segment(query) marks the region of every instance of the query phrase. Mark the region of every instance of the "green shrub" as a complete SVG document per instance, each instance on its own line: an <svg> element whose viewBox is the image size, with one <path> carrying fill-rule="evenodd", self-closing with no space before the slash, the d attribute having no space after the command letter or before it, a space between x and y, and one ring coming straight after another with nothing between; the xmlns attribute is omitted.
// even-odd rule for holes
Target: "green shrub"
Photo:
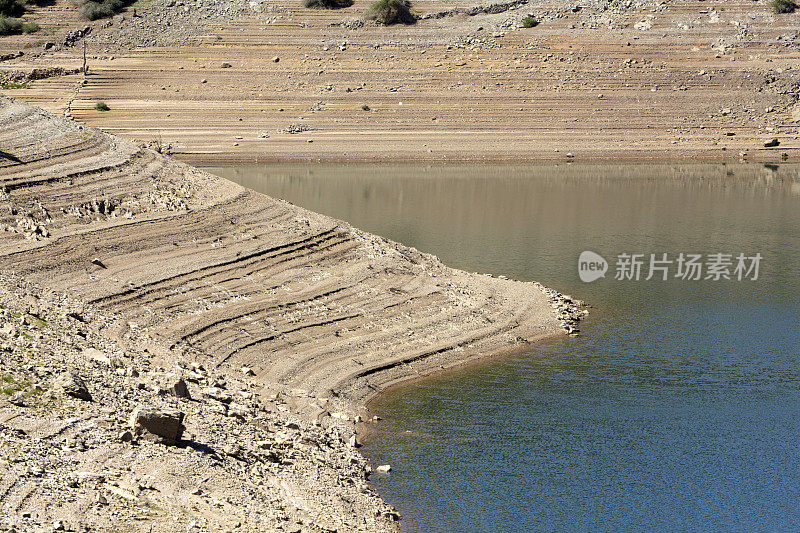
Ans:
<svg viewBox="0 0 800 533"><path fill-rule="evenodd" d="M0 0L0 16L9 17L16 17L23 14L25 11L25 4L23 0Z"/></svg>
<svg viewBox="0 0 800 533"><path fill-rule="evenodd" d="M34 22L23 22L21 28L23 33L30 34L30 33L34 33L40 30L40 25Z"/></svg>
<svg viewBox="0 0 800 533"><path fill-rule="evenodd" d="M771 0L770 4L774 12L779 14L784 13L790 13L794 12L797 7L793 0Z"/></svg>
<svg viewBox="0 0 800 533"><path fill-rule="evenodd" d="M539 21L535 18L532 16L528 15L522 19L522 27L525 28L532 28L538 25Z"/></svg>
<svg viewBox="0 0 800 533"><path fill-rule="evenodd" d="M353 0L303 0L303 5L308 8L323 9L337 9L349 7L353 5Z"/></svg>
<svg viewBox="0 0 800 533"><path fill-rule="evenodd" d="M90 20L95 20L110 17L123 10L128 5L129 1L125 0L104 0L100 1L92 0L85 0L79 10L80 17Z"/></svg>
<svg viewBox="0 0 800 533"><path fill-rule="evenodd" d="M95 109L98 111L108 111L111 109L110 108L106 103L101 101L102 102L97 102L95 105Z"/></svg>
<svg viewBox="0 0 800 533"><path fill-rule="evenodd" d="M369 105L363 104L361 108L364 111L369 111L370 109Z"/></svg>
<svg viewBox="0 0 800 533"><path fill-rule="evenodd" d="M22 32L23 21L20 19L12 18L0 17L0 35L7 35L18 34Z"/></svg>
<svg viewBox="0 0 800 533"><path fill-rule="evenodd" d="M410 9L411 5L409 1L405 0L378 0L371 5L366 14L367 18L380 22L386 25L399 23L406 24L412 24L416 22L416 17L412 14Z"/></svg>

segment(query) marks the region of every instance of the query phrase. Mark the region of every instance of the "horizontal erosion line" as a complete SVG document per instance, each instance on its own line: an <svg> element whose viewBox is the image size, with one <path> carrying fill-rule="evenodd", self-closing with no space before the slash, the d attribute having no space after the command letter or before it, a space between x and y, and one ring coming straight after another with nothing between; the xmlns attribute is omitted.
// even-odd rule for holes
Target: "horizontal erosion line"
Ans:
<svg viewBox="0 0 800 533"><path fill-rule="evenodd" d="M148 293L156 289L156 286L185 277L195 276L197 278L203 277L196 275L212 269L222 268L255 258L297 246L303 247L304 244L316 239L330 235L334 232L339 229L338 226L301 240L280 245L225 261L206 266L187 272L178 274L132 288L128 290L99 298L90 301L89 304L96 304L108 301L117 298L133 294L149 287Z"/></svg>
<svg viewBox="0 0 800 533"><path fill-rule="evenodd" d="M183 335L180 340L190 342L189 339L197 336L215 327L259 313L269 311L278 310L311 302L315 300L335 294L349 288L349 287L341 287L325 292L314 295L310 297L299 300L284 303L260 308L213 322L194 331Z"/></svg>
<svg viewBox="0 0 800 533"><path fill-rule="evenodd" d="M5 181L6 187L10 190L16 190L73 179L122 169L134 163L134 160L140 157L141 152L134 152L131 156L124 160L114 164L101 166L94 168L74 171L70 173L39 179L15 182L11 180ZM20 163L20 165L29 165L34 163L48 160L57 157L61 157L65 158L73 154L80 154L80 152L70 152L59 154L48 154L32 160ZM101 157L105 152L98 152L93 154L89 157ZM86 158L77 156L74 161L79 162ZM73 159L67 159L65 162L56 164L69 164ZM45 171L51 167L43 167L40 169Z"/></svg>
<svg viewBox="0 0 800 533"><path fill-rule="evenodd" d="M236 349L227 355L216 364L218 366L222 364L237 353L265 342L268 342L277 338L280 336L315 327L320 327L329 325L362 316L362 313L358 313L320 322L307 324L283 331L277 333L273 335L255 340Z"/></svg>
<svg viewBox="0 0 800 533"><path fill-rule="evenodd" d="M427 352L406 358L367 369L354 375L354 379L364 378L379 372L391 369L442 353L452 350L491 336L496 336L511 330L514 326L506 326L495 331L469 338L453 345L443 347L439 349Z"/></svg>

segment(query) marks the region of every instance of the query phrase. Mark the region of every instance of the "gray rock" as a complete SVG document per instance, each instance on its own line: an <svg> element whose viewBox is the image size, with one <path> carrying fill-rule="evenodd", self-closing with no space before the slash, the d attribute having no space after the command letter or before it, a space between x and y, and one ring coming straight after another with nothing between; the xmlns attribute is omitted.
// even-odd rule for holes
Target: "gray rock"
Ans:
<svg viewBox="0 0 800 533"><path fill-rule="evenodd" d="M86 401L92 401L92 397L87 386L81 377L75 373L67 372L58 377L55 381L54 385L68 395Z"/></svg>
<svg viewBox="0 0 800 533"><path fill-rule="evenodd" d="M178 379L171 382L165 387L159 391L163 394L167 394L175 396L179 398L191 399L191 396L188 387L186 383L183 379Z"/></svg>
<svg viewBox="0 0 800 533"><path fill-rule="evenodd" d="M133 412L130 421L130 425L134 435L139 436L147 440L165 444L176 444L180 439L184 429L183 423L184 413L176 409L166 408L158 409L149 407L139 406Z"/></svg>
<svg viewBox="0 0 800 533"><path fill-rule="evenodd" d="M24 399L24 394L20 391L11 396L8 401L12 404L16 406L23 407L25 406Z"/></svg>
<svg viewBox="0 0 800 533"><path fill-rule="evenodd" d="M780 145L780 143L779 139L775 138L772 139L765 142L764 142L763 146L766 147L776 147Z"/></svg>
<svg viewBox="0 0 800 533"><path fill-rule="evenodd" d="M82 351L82 356L89 360L93 361L110 366L111 366L111 359L105 354L99 350L95 348L87 348Z"/></svg>

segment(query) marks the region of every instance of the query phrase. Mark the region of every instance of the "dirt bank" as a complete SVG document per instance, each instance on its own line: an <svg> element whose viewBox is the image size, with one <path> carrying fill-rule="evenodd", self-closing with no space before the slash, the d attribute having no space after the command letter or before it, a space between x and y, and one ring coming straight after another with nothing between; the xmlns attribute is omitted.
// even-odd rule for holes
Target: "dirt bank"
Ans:
<svg viewBox="0 0 800 533"><path fill-rule="evenodd" d="M80 74L36 81L7 93L128 138L171 144L178 158L196 162L303 160L410 160L725 159L777 160L798 158L798 103L798 13L775 15L766 1L615 1L511 3L513 7L499 13L477 9L481 2L414 2L414 11L424 19L411 26L385 27L359 21L369 2L357 0L352 7L336 11L302 9L299 1L214 3L210 0L155 0L109 22L98 22L87 38L90 72L84 83ZM0 64L4 72L56 65L66 69L80 67L82 50L81 41L37 55L36 48ZM83 25L58 3L41 11L44 20L60 12L67 25ZM1 47L12 55L34 36L3 38ZM532 29L519 28L521 18L531 12L541 23ZM97 101L107 102L111 111L95 111ZM763 146L777 137L779 146Z"/></svg>
<svg viewBox="0 0 800 533"><path fill-rule="evenodd" d="M111 438L113 451L128 458L114 468L158 478L157 473L136 465L142 452L167 460L163 447L133 448L114 437L136 404L178 404L195 428L183 449L237 443L250 449L231 464L255 471L279 489L263 497L282 499L281 512L269 517L277 523L288 517L319 525L327 512L326 530L356 526L380 530L395 516L364 484L364 461L353 459L351 471L336 473L356 455L345 453L357 417L369 418L362 406L366 398L390 384L479 357L517 348L539 338L574 330L579 312L572 301L535 283L516 282L450 269L429 255L354 229L345 223L263 196L111 135L5 98L0 103L0 269L14 274L2 279L10 365L3 369L26 395L35 382L52 392L57 374L68 371L81 373L91 389L105 391L78 416L86 425L104 427L99 437L91 432L94 454L111 453L102 442ZM26 512L43 520L74 519L81 514L69 485L53 493L63 505L45 509L48 491L33 499L25 495L44 490L38 476L13 481L27 463L16 455L7 459L3 481L12 518L21 520ZM54 434L62 434L74 405L50 412L26 403L8 403L0 407L4 431L20 431L40 444L45 455ZM174 487L174 476L187 464L169 461L169 471L153 505L164 511L157 520L197 516L190 499L170 497L188 486ZM278 437L272 425L287 426L296 452L287 458L300 472L280 471L281 459L267 471L257 445ZM158 397L164 373L189 381L191 394L212 406ZM249 511L266 504L262 498L248 507L242 496L237 521L252 529L264 528ZM98 369L87 347L119 357L108 373ZM54 349L51 330L36 331L37 319L58 324L61 345ZM226 479L234 470L218 471L214 455L203 457L203 467ZM315 462L313 448L324 435L327 462ZM218 410L220 428L211 430L204 409ZM280 480L291 475L302 479L287 489ZM258 490L235 482L232 491ZM111 520L101 509L96 520ZM247 436L254 424L262 433ZM72 311L58 303L69 299ZM91 467L103 469L107 458Z"/></svg>

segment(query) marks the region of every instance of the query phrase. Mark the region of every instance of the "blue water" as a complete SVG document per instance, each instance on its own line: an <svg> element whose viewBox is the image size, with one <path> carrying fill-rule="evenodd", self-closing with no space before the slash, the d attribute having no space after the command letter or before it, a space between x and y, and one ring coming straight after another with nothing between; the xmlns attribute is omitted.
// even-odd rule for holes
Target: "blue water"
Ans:
<svg viewBox="0 0 800 533"><path fill-rule="evenodd" d="M435 254L453 266L540 281L592 303L591 318L581 326L581 337L553 339L511 356L492 359L388 391L371 406L383 419L363 452L376 464L392 464L392 474L372 477L373 485L402 512L406 531L800 531L800 170L797 166L697 165L401 166L298 166L215 169L219 173L259 190L344 219L360 227ZM760 253L764 256L757 281L614 281L614 257L622 253ZM607 278L584 284L577 277L577 256L583 249L601 253L612 265Z"/></svg>

